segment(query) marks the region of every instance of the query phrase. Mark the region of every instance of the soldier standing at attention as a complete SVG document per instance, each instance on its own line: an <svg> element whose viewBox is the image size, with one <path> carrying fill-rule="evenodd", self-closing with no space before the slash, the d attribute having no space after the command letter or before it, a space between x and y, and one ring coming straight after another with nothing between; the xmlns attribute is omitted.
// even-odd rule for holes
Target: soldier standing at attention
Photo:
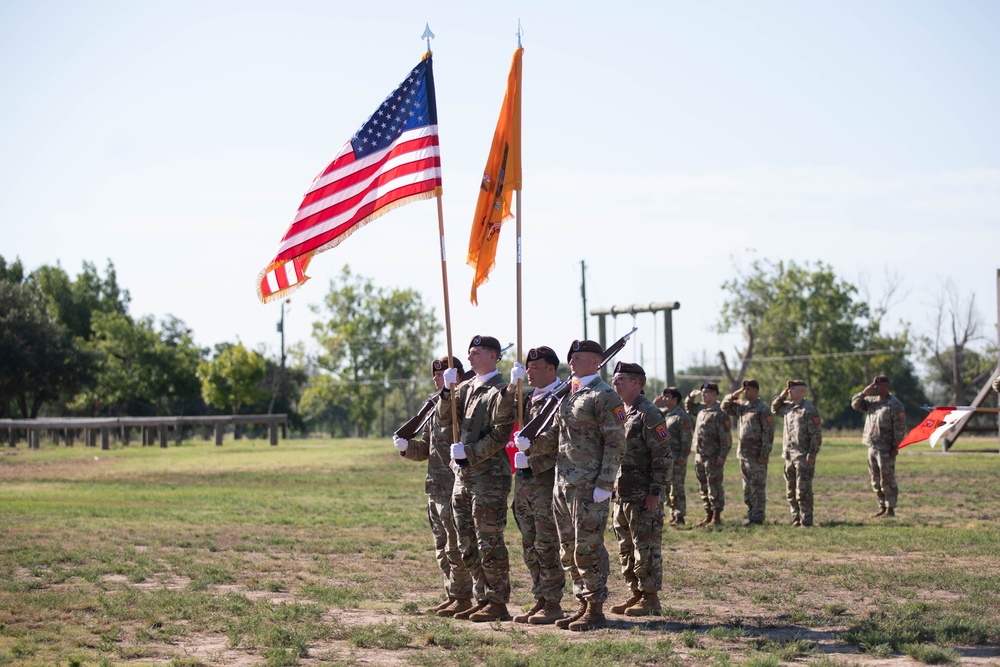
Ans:
<svg viewBox="0 0 1000 667"><path fill-rule="evenodd" d="M743 383L742 387L724 398L720 409L738 420L738 451L744 494L744 501L747 506L747 516L744 526L760 525L765 521L766 501L767 464L773 445L773 416L767 404L759 398L759 383L753 379L747 379ZM741 394L745 397L745 401L740 399Z"/></svg>
<svg viewBox="0 0 1000 667"><path fill-rule="evenodd" d="M576 341L571 346L567 357L572 373L572 392L562 400L555 418L558 426L558 452L553 500L553 508L559 536L561 562L573 582L573 592L581 604L573 614L556 622L557 628L586 631L606 626L603 604L608 595L607 584L610 568L604 537L609 511L609 501L626 444L624 431L625 411L622 400L598 375L604 351L600 344L591 340Z"/></svg>
<svg viewBox="0 0 1000 667"><path fill-rule="evenodd" d="M613 507L613 528L618 542L622 575L632 591L629 600L610 608L611 612L630 616L646 616L662 613L658 594L662 587L662 557L661 553L665 498L673 464L667 429L661 411L641 393L647 380L643 368L637 364L618 362L614 370L613 387L626 406L626 448L615 484L615 501Z"/></svg>
<svg viewBox="0 0 1000 667"><path fill-rule="evenodd" d="M704 382L701 389L692 391L685 400L685 410L690 414L696 415L694 438L696 451L695 468L700 487L700 492L706 516L697 526L722 525L721 515L725 504L723 481L724 464L732 446L731 422L726 414L722 412L717 401L719 391L716 382ZM694 401L700 396L704 403L700 405Z"/></svg>
<svg viewBox="0 0 1000 667"><path fill-rule="evenodd" d="M513 617L514 622L547 625L566 617L561 607L565 577L559 555L559 539L552 508L552 501L558 445L558 432L553 421L538 437L533 444L515 433L515 442L520 449L515 455L515 467L514 516L521 535L524 560L531 576L532 592L536 602L527 613ZM516 411L516 380L526 378L530 388L524 389L524 422L528 422L540 413L546 394L561 384L557 372L560 361L554 350L546 345L528 350L525 368L516 363L511 372L511 382L505 393L505 401L511 402L511 409Z"/></svg>
<svg viewBox="0 0 1000 667"><path fill-rule="evenodd" d="M667 387L655 401L664 415L673 462L672 472L670 481L669 504L671 511L670 525L685 526L686 504L685 481L687 460L691 450L693 433L693 421L681 405L682 395L677 387Z"/></svg>
<svg viewBox="0 0 1000 667"><path fill-rule="evenodd" d="M409 440L394 436L394 444L402 457L412 461L427 461L427 473L425 483L425 492L428 496L427 513L435 544L436 558L444 576L444 586L447 598L443 603L431 609L428 613L449 616L472 607L473 588L472 579L462 560L457 531L451 506L455 475L450 466L450 445L452 437L449 429L443 429L436 415L432 413L419 439ZM435 389L439 391L444 387L443 373L448 367L448 357L432 361L432 372ZM452 364L460 375L464 372L460 361L453 358Z"/></svg>
<svg viewBox="0 0 1000 667"><path fill-rule="evenodd" d="M448 369L444 375L445 385L436 411L442 427L449 432L452 426L452 401L456 402L460 441L451 445L451 456L457 467L452 503L463 561L473 577L481 576L485 583L485 593L472 608L454 614L455 618L481 622L510 619L506 606L510 595L509 559L504 537L507 514L507 501L511 488L510 462L505 448L513 429L513 422L500 407L505 383L495 368L502 349L496 338L476 335L469 344L468 360L477 377L456 385L457 369Z"/></svg>
<svg viewBox="0 0 1000 667"><path fill-rule="evenodd" d="M814 476L816 458L822 442L821 419L817 410L811 402L805 399L806 383L801 380L789 380L784 391L773 400L771 407L773 413L784 417L783 453L786 494L792 516L791 526L813 526L813 497L812 484Z"/></svg>
<svg viewBox="0 0 1000 667"><path fill-rule="evenodd" d="M905 413L902 403L889 393L889 379L885 374L879 374L863 390L852 397L851 404L853 408L866 414L862 441L868 448L868 464L872 487L878 498L879 508L874 517L895 516L898 492L895 476L895 465L899 444L906 435ZM877 396L868 396L873 390Z"/></svg>

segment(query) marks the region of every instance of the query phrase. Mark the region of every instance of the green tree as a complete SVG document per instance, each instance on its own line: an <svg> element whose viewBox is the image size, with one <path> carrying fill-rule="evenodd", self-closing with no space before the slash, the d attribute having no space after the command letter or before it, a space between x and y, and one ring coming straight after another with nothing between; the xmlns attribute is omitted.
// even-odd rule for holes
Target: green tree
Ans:
<svg viewBox="0 0 1000 667"><path fill-rule="evenodd" d="M322 318L313 324L313 335L323 351L316 360L319 374L303 394L303 406L308 408L308 414L344 414L358 436L367 433L391 392L401 394L404 413L415 411L427 388L427 368L431 362L435 338L440 328L432 310L425 307L420 294L410 289L389 289L377 287L371 279L354 275L346 265L339 278L332 281L322 306L312 308ZM337 409L332 412L318 409L322 402L336 401Z"/></svg>
<svg viewBox="0 0 1000 667"><path fill-rule="evenodd" d="M218 345L215 357L211 360L201 360L198 364L198 375L201 381L202 395L207 404L219 410L229 411L234 415L238 414L241 408L251 405L266 398L266 394L261 385L265 377L266 369L266 358L258 352L249 350L240 343Z"/></svg>
<svg viewBox="0 0 1000 667"><path fill-rule="evenodd" d="M113 313L127 316L130 299L129 292L119 287L113 263L109 259L103 279L92 262L84 262L80 274L73 280L60 265L50 266L44 265L33 272L30 278L47 297L53 314L66 326L73 335L85 340L90 340L94 333L92 322L94 312Z"/></svg>

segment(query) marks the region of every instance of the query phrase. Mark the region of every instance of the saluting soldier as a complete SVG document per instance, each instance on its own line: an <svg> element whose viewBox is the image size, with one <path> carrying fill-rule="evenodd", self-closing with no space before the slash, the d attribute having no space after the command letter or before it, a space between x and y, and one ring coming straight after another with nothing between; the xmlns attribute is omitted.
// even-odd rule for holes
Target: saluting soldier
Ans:
<svg viewBox="0 0 1000 667"><path fill-rule="evenodd" d="M788 380L784 391L773 400L771 407L773 413L784 417L783 453L786 494L792 517L791 526L813 526L813 492L812 488L816 459L822 443L821 418L815 406L805 398L807 386L803 380Z"/></svg>
<svg viewBox="0 0 1000 667"><path fill-rule="evenodd" d="M456 385L457 372L453 367L444 373L445 385L437 409L437 415L443 428L450 432L452 425L451 403L455 400L459 425L460 441L451 445L451 456L457 467L452 503L464 563L474 577L481 573L486 589L473 607L454 614L455 618L481 622L510 619L506 606L510 595L509 558L504 536L507 514L507 501L511 488L510 464L505 448L513 429L513 417L500 409L505 383L495 368L502 349L497 338L477 335L470 341L468 359L476 377Z"/></svg>
<svg viewBox="0 0 1000 667"><path fill-rule="evenodd" d="M626 406L626 449L615 484L615 500L613 508L613 528L618 542L622 574L631 591L631 596L623 603L610 607L611 612L630 616L646 616L662 613L658 594L662 587L662 534L664 515L664 502L673 464L667 428L661 412L642 392L647 379L644 370L639 364L618 362L613 376L613 388Z"/></svg>
<svg viewBox="0 0 1000 667"><path fill-rule="evenodd" d="M655 401L664 415L673 462L669 495L669 505L671 512L670 525L685 526L686 504L685 482L686 474L686 463L691 451L694 428L694 422L682 406L683 395L677 387L666 387Z"/></svg>
<svg viewBox="0 0 1000 667"><path fill-rule="evenodd" d="M561 607L565 577L559 554L559 539L552 508L555 467L558 451L557 431L554 420L539 436L533 444L515 433L515 442L520 450L515 455L514 517L521 535L524 561L530 573L535 604L525 613L514 617L514 622L547 625L566 617ZM511 381L504 399L516 410L516 381L527 379L528 388L523 389L524 418L525 424L540 413L548 393L561 384L557 373L560 361L555 351L546 345L528 350L524 368L517 362L511 372Z"/></svg>
<svg viewBox="0 0 1000 667"><path fill-rule="evenodd" d="M878 498L879 508L873 517L894 516L897 503L898 489L895 474L895 466L899 444L906 435L905 412L901 402L889 392L890 383L886 374L879 374L863 390L852 397L851 404L853 408L866 414L862 441L868 448L868 464L872 487ZM877 396L868 396L874 391Z"/></svg>
<svg viewBox="0 0 1000 667"><path fill-rule="evenodd" d="M737 418L738 428L738 457L740 465L744 495L744 501L747 506L747 516L744 526L759 525L764 524L766 511L766 497L767 465L773 445L773 416L767 404L759 398L759 383L754 379L748 379L743 382L742 387L723 398L721 409L732 417ZM741 401L741 395L746 399Z"/></svg>
<svg viewBox="0 0 1000 667"><path fill-rule="evenodd" d="M394 435L394 444L402 457L411 461L427 461L427 473L425 483L425 492L428 498L427 513L430 526L434 538L436 558L444 577L444 586L447 599L427 613L450 616L470 608L473 595L473 583L470 573L463 562L451 502L454 483L454 473L451 468L450 445L452 438L450 430L443 428L435 412L431 414L419 439L407 440ZM447 356L432 362L433 385L439 392L444 386L443 375L449 364ZM460 375L464 373L461 362L452 357L452 364ZM482 594L482 581L479 585Z"/></svg>
<svg viewBox="0 0 1000 667"><path fill-rule="evenodd" d="M699 483L701 496L706 515L696 526L722 525L721 515L725 505L725 499L723 483L725 461L732 447L731 420L721 409L717 401L719 392L717 383L711 382L704 382L701 389L692 391L685 399L685 410L696 417L694 437L696 454L695 469ZM694 401L700 397L704 403L699 404Z"/></svg>
<svg viewBox="0 0 1000 667"><path fill-rule="evenodd" d="M623 401L597 374L605 351L598 342L587 340L572 342L567 358L572 374L571 392L562 401L556 414L558 433L558 452L553 500L553 507L560 543L560 555L563 567L570 576L580 606L573 614L556 622L556 627L578 631L587 631L607 625L602 606L608 595L607 582L610 566L604 538L613 486L626 445L624 432L625 412Z"/></svg>

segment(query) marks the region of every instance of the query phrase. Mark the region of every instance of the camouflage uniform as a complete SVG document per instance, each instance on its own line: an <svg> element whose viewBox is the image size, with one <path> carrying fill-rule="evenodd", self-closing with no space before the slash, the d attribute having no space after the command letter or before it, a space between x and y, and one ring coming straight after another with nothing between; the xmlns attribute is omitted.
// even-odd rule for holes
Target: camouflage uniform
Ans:
<svg viewBox="0 0 1000 667"><path fill-rule="evenodd" d="M451 401L456 399L460 438L465 447L468 464L464 467L457 467L452 504L463 560L474 579L481 577L485 584L485 596L476 600L505 604L509 601L510 589L508 550L503 539L507 516L507 501L511 488L511 472L506 447L513 429L513 416L500 408L505 383L498 374L481 384L477 378L461 383L439 401L436 413L442 428L450 432L452 422Z"/></svg>
<svg viewBox="0 0 1000 667"><path fill-rule="evenodd" d="M767 404L759 398L752 403L735 400L731 393L722 400L721 410L738 419L738 456L740 463L744 496L744 501L748 508L747 517L749 521L761 523L765 520L766 502L767 463L761 464L757 460L769 458L773 445L773 416Z"/></svg>
<svg viewBox="0 0 1000 667"><path fill-rule="evenodd" d="M402 457L412 461L428 461L425 490L428 497L427 510L428 518L435 543L436 558L444 577L444 587L449 598L469 599L473 597L473 586L472 579L462 560L457 531L451 505L454 482L454 473L450 466L451 430L442 428L439 420L433 412L419 439L410 440L406 451L400 453ZM482 581L477 581L480 596L483 592Z"/></svg>
<svg viewBox="0 0 1000 667"><path fill-rule="evenodd" d="M612 490L626 445L624 432L625 410L620 398L599 376L563 399L557 412L558 428L558 454L556 468L556 482L553 492L553 507L560 543L560 556L562 565L572 578L574 595L581 600L607 600L607 582L610 566L604 539L610 502L593 503L594 488L599 487L607 491ZM546 438L540 436L539 441L553 438L550 431Z"/></svg>
<svg viewBox="0 0 1000 667"><path fill-rule="evenodd" d="M686 514L686 496L685 491L686 463L691 451L693 432L693 420L680 404L664 414L673 461L669 500L672 516L676 519L683 519ZM684 460L684 464L679 463Z"/></svg>
<svg viewBox="0 0 1000 667"><path fill-rule="evenodd" d="M992 387L995 392L1000 393L1000 376L999 376L992 382Z"/></svg>
<svg viewBox="0 0 1000 667"><path fill-rule="evenodd" d="M613 528L618 541L622 575L633 593L656 593L662 589L662 534L664 515L663 498L669 485L668 478L674 465L667 430L660 410L641 393L632 404L626 408L626 449L615 484L615 502L613 510ZM645 509L646 496L650 494L660 495L661 503L653 510Z"/></svg>
<svg viewBox="0 0 1000 667"><path fill-rule="evenodd" d="M700 486L700 493L706 512L723 511L725 503L723 481L724 466L716 466L715 459L728 457L732 445L731 422L718 403L708 406L696 403L689 395L685 400L685 408L688 413L696 415L694 438L696 455L695 464L696 475Z"/></svg>
<svg viewBox="0 0 1000 667"><path fill-rule="evenodd" d="M895 463L899 444L906 435L905 412L902 404L895 396L889 395L884 399L874 396L865 396L862 391L852 397L851 404L853 408L866 414L863 436L863 442L868 448L868 462L872 487L878 498L880 508L896 508L898 490L895 475Z"/></svg>
<svg viewBox="0 0 1000 667"><path fill-rule="evenodd" d="M783 449L784 473L786 484L786 495L793 519L807 526L813 524L813 496L812 485L815 468L815 459L822 443L821 419L817 409L810 401L804 399L799 406L780 395L773 400L771 407L773 413L784 417ZM813 456L813 464L808 463L809 456Z"/></svg>
<svg viewBox="0 0 1000 667"><path fill-rule="evenodd" d="M515 473L514 516L521 535L524 561L531 575L533 596L537 600L543 599L551 603L561 602L566 577L560 559L558 533L552 508L557 454L557 431L554 422L538 436L526 452L530 467ZM524 420L526 424L539 413L544 404L542 391L535 397L535 389L529 388L524 391L523 398L525 409ZM508 392L512 403L516 405L516 392Z"/></svg>

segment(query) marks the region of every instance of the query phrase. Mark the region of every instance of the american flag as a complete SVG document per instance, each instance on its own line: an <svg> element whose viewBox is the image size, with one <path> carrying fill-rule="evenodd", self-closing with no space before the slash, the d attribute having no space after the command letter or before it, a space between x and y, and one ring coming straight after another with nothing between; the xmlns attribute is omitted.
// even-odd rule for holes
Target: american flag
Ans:
<svg viewBox="0 0 1000 667"><path fill-rule="evenodd" d="M441 170L435 97L431 57L429 52L351 138L330 164L318 175L305 195L295 217L282 238L275 256L258 277L258 296L264 303L281 298L309 280L305 272L313 255L336 246L362 226L394 208L416 200L429 198L440 192Z"/></svg>

